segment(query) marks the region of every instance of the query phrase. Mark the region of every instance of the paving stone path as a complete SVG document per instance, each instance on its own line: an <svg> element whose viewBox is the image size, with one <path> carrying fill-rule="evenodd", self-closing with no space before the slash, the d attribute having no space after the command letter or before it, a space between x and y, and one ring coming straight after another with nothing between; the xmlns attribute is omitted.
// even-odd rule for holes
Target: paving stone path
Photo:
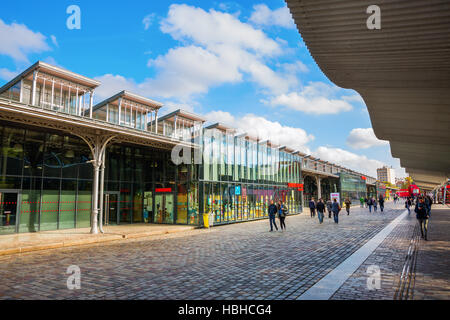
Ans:
<svg viewBox="0 0 450 320"><path fill-rule="evenodd" d="M167 235L127 242L72 248L65 248L33 253L0 257L0 299L283 299L292 300L298 297L373 237L402 212L402 206L388 203L384 213L369 213L367 209L353 208L349 217L343 209L338 226L328 216L320 226L317 218L310 218L308 214L287 217L287 231L270 232L267 220L216 227L210 230L198 229L185 234ZM336 294L334 298L353 299L363 294L365 298L379 299L386 296L379 292L352 288L351 279ZM381 256L383 261L374 260L367 263L379 263L381 267L397 271L397 264L404 260L404 249L402 243L398 248L398 257L386 252ZM73 264L81 268L81 290L69 290L66 284L68 276L65 271ZM409 224L405 223L405 230L394 231L379 248L394 242L399 238L407 238ZM383 281L383 287L392 287L387 276ZM362 279L368 275L357 274ZM346 285L352 290L346 292ZM384 260L390 261L386 267Z"/></svg>

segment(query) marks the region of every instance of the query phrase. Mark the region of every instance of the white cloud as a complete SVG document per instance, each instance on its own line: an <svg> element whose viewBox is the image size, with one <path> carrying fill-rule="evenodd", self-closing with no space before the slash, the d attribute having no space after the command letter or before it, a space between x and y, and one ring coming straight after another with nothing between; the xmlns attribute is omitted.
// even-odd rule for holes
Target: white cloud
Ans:
<svg viewBox="0 0 450 320"><path fill-rule="evenodd" d="M338 87L319 82L312 82L300 92L293 92L286 94L282 94L271 98L267 103L275 107L279 106L311 114L321 115L322 114L337 114L341 112L351 111L353 108L351 104L336 95L336 93L340 90Z"/></svg>
<svg viewBox="0 0 450 320"><path fill-rule="evenodd" d="M280 53L281 49L275 41L269 38L260 30L255 29L250 25L242 22L234 16L227 13L215 11L211 8L208 13L205 10L182 4L182 5L174 4L170 6L168 16L161 24L161 30L165 33L169 33L175 40L191 40L195 43L202 45L211 50L216 51L221 46L225 44L229 46L251 50L264 55L272 55Z"/></svg>
<svg viewBox="0 0 450 320"><path fill-rule="evenodd" d="M315 137L304 130L300 128L285 126L275 121L268 120L263 117L252 114L247 114L242 117L235 117L228 112L222 111L211 111L204 116L211 122L221 122L235 128L240 132L245 132L252 136L256 137L262 140L269 140L273 143L281 146L284 145L293 149L306 153L310 152L308 145Z"/></svg>
<svg viewBox="0 0 450 320"><path fill-rule="evenodd" d="M143 94L139 89L138 85L132 80L119 75L106 74L95 78L95 80L101 81L101 85L95 90L95 95L94 95L96 102L100 102L100 101L110 97L115 94L123 90L125 90L139 94Z"/></svg>
<svg viewBox="0 0 450 320"><path fill-rule="evenodd" d="M346 96L342 96L342 99L349 102L355 102L360 103L365 105L365 103L363 99L359 94L355 94L355 95Z"/></svg>
<svg viewBox="0 0 450 320"><path fill-rule="evenodd" d="M145 16L142 22L145 30L148 30L152 24L154 19L156 15L157 14L153 13L151 14L147 14L149 15Z"/></svg>
<svg viewBox="0 0 450 320"><path fill-rule="evenodd" d="M337 164L373 177L377 177L376 169L381 167L386 164L380 161L371 159L363 155L358 155L348 151L339 148L335 148L322 146L318 148L313 152L314 156L326 161Z"/></svg>
<svg viewBox="0 0 450 320"><path fill-rule="evenodd" d="M266 60L282 54L283 50L278 42L271 39L262 31L255 28L249 24L241 22L236 16L223 12L212 10L206 11L202 9L186 5L171 5L167 17L161 21L161 31L170 35L182 45L171 49L166 53L148 61L148 66L155 69L155 76L138 83L119 75L104 75L98 79L105 77L109 82L116 81L114 86L125 85L133 88L144 95L162 99L190 100L193 95L207 93L210 88L226 84L234 84L249 80L257 85L269 94L281 94L298 85L298 79L294 74L305 67L300 63L292 64L289 69L285 66L279 66L279 70L274 70L267 65Z"/></svg>
<svg viewBox="0 0 450 320"><path fill-rule="evenodd" d="M59 47L59 44L58 44L56 36L52 35L50 37L53 44L57 47Z"/></svg>
<svg viewBox="0 0 450 320"><path fill-rule="evenodd" d="M287 7L282 7L273 11L264 4L258 4L253 7L254 11L253 11L249 20L257 25L264 26L278 26L286 28L294 28L295 26L293 19Z"/></svg>
<svg viewBox="0 0 450 320"><path fill-rule="evenodd" d="M50 50L50 47L47 45L45 36L38 32L33 31L23 24L13 23L9 25L5 23L0 18L0 54L9 56L16 61L29 63L27 55L31 53L38 53Z"/></svg>
<svg viewBox="0 0 450 320"><path fill-rule="evenodd" d="M372 128L354 128L350 133L347 139L347 144L355 149L365 149L370 148L376 146L382 146L390 144L388 141L379 140L375 135Z"/></svg>

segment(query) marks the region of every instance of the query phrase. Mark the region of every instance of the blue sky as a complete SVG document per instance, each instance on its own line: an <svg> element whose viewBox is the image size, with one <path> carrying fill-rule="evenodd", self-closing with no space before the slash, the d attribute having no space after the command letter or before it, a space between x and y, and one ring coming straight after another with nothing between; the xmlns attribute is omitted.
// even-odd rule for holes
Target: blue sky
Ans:
<svg viewBox="0 0 450 320"><path fill-rule="evenodd" d="M125 89L163 102L167 112L180 107L203 115L210 121L221 121L248 132L343 165L376 177L376 168L384 164L393 165L398 176L404 176L404 170L400 169L398 159L393 159L387 142L380 141L374 136L366 106L356 91L338 88L327 79L314 62L294 24L283 0L226 2L214 1L185 1L172 3L164 1L130 1L128 5L114 1L73 1L51 0L38 2L5 2L0 13L0 85L5 83L33 62L41 60L99 80L103 83L96 92L97 101ZM81 11L81 30L70 30L65 24L70 15L65 10L71 5L78 5Z"/></svg>

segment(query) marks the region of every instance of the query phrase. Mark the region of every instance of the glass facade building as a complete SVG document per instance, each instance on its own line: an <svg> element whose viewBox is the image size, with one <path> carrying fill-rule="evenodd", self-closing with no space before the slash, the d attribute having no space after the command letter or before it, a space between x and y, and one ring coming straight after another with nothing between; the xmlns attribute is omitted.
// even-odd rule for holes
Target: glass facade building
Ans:
<svg viewBox="0 0 450 320"><path fill-rule="evenodd" d="M338 174L340 178L339 180L340 182L341 202L348 198L353 202L358 202L361 197L367 197L367 191L366 184L365 180L361 178L361 176L352 175L352 174L342 172Z"/></svg>
<svg viewBox="0 0 450 320"><path fill-rule="evenodd" d="M89 227L99 211L104 225L143 223L203 225L202 215L213 213L215 225L267 218L269 202L281 200L289 207L289 214L301 214L305 201L319 192L313 175L322 176L320 189L325 200L331 192L342 192L342 197L357 198L366 191L365 181L357 174L323 161L309 157L289 148L243 134L239 134L232 128L219 124L203 127L205 121L202 117L183 110L178 110L160 117L158 113L163 104L147 98L123 91L93 106L93 93L99 82L46 63L38 62L0 89L0 158L0 234L18 233ZM174 153L178 146L187 147L191 154L183 154L183 162L175 164ZM309 170L308 176L303 177L303 168Z"/></svg>
<svg viewBox="0 0 450 320"><path fill-rule="evenodd" d="M277 201L282 200L288 206L290 214L300 213L302 209L302 191L290 186L301 182L301 157L295 155L267 142L261 142L245 135L236 136L232 130L226 130L223 126L215 125L204 130L202 139L203 157L203 163L200 167L200 213L214 213L214 223L218 224L257 219L267 217L267 209L271 200Z"/></svg>

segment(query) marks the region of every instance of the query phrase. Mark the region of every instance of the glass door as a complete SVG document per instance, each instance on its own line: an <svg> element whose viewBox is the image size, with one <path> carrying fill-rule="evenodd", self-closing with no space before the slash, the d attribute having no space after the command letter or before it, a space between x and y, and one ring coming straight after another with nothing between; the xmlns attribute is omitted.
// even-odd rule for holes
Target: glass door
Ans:
<svg viewBox="0 0 450 320"><path fill-rule="evenodd" d="M154 223L169 224L174 224L174 194L155 194L155 216Z"/></svg>
<svg viewBox="0 0 450 320"><path fill-rule="evenodd" d="M104 210L103 221L104 225L114 225L118 224L118 215L119 197L119 193L105 193L104 196Z"/></svg>
<svg viewBox="0 0 450 320"><path fill-rule="evenodd" d="M19 192L17 191L4 190L0 190L0 234L10 234L16 232L16 227L19 198Z"/></svg>

